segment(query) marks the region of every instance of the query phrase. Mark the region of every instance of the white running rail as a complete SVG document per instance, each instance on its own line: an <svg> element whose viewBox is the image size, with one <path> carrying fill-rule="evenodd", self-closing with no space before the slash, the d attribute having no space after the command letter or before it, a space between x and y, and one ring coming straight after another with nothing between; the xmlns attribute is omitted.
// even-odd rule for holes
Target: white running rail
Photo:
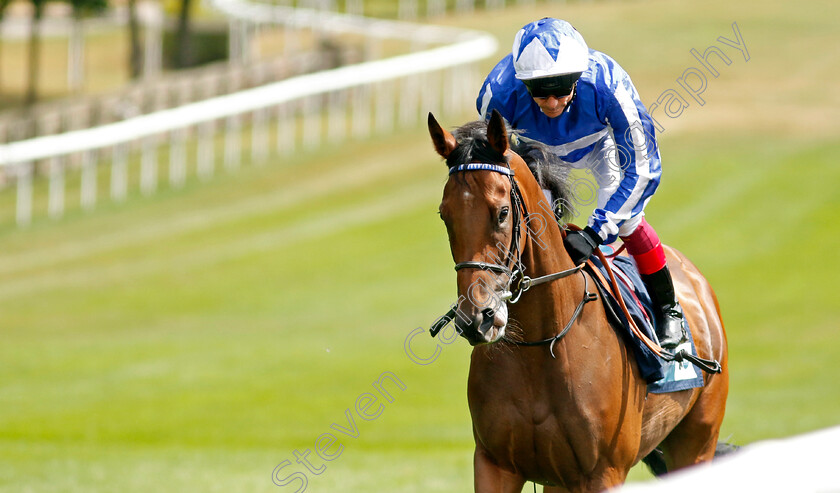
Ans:
<svg viewBox="0 0 840 493"><path fill-rule="evenodd" d="M266 162L272 150L281 154L293 151L297 146L316 147L323 139L335 143L349 137L366 137L373 131L389 132L396 124L414 125L429 111L462 112L473 104L478 82L475 63L494 54L498 43L491 35L479 32L270 5L253 4L237 0L212 0L214 6L241 22L277 23L332 32L363 34L374 38L407 40L437 47L403 55L291 78L275 83L89 129L0 145L0 173L16 182L16 224L29 225L33 215L33 195L41 189L32 185L36 167L47 175L47 214L53 218L63 216L65 205L65 173L69 163L81 168L81 208L90 210L96 205L99 163L110 163L110 196L119 201L127 196L131 162L140 161L139 189L147 195L157 190L159 160L168 157L169 184L176 187L184 183L189 162L193 162L198 178L210 177L215 172L217 134L223 148L219 159L229 171L238 168L243 154L244 122L250 123L250 156L253 163ZM131 160L132 148L140 155Z"/></svg>

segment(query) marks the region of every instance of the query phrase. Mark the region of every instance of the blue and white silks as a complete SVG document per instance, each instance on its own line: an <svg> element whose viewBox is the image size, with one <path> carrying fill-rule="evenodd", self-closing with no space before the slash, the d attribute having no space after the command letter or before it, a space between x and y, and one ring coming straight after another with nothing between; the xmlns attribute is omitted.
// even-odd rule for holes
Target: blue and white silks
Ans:
<svg viewBox="0 0 840 493"><path fill-rule="evenodd" d="M563 114L552 119L543 114L521 81L516 79L512 55L508 55L497 64L487 77L477 97L477 107L482 119L488 119L495 108L512 127L524 131L521 137L538 141L549 146L553 153L575 168L586 168L592 172L599 188L596 207L588 223L609 245L619 236L629 235L641 221L644 208L659 184L661 172L660 156L655 137L654 123L626 72L610 56L590 49L588 66L578 81L574 98Z"/></svg>

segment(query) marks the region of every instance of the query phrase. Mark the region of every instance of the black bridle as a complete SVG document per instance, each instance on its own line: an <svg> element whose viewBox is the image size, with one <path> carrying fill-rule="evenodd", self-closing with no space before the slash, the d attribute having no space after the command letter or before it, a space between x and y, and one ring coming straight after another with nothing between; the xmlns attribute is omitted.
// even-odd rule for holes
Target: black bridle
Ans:
<svg viewBox="0 0 840 493"><path fill-rule="evenodd" d="M527 222L529 213L512 169L502 165L483 163L469 163L451 167L449 171L450 175L463 171L490 171L505 175L509 178L511 186L510 195L513 217L511 244L503 264L480 261L468 261L457 263L454 268L458 271L471 268L485 270L505 275L508 279L505 290L500 299L512 304L516 303L525 292L535 286L564 278L576 273L581 272L584 264L555 273L533 278L524 275L525 268L522 262L522 227L523 219ZM566 334L580 314L585 303L597 299L597 295L588 292L588 280L584 274L584 294L573 315L562 331L555 336L537 341L518 341L502 337L506 341L517 345L530 346L550 344L551 353L554 358L553 345ZM454 305L447 313L432 325L430 332L433 338L447 324L455 318L458 305ZM531 231L525 226L526 234Z"/></svg>

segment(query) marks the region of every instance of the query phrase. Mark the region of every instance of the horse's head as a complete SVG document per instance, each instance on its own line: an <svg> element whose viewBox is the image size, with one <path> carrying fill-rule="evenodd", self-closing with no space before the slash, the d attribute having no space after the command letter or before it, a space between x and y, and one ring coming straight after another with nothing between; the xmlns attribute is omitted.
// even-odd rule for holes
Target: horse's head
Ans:
<svg viewBox="0 0 840 493"><path fill-rule="evenodd" d="M428 122L431 138L438 153L447 160L450 171L439 210L447 229L452 256L456 264L459 300L456 308L455 327L472 345L495 342L504 336L508 321L507 300L513 277L517 276L521 240L519 232L522 215L521 198L509 164L510 159L521 159L510 150L507 130L501 116L495 112L483 132L483 123L472 124L471 132L457 138L441 127L430 113Z"/></svg>

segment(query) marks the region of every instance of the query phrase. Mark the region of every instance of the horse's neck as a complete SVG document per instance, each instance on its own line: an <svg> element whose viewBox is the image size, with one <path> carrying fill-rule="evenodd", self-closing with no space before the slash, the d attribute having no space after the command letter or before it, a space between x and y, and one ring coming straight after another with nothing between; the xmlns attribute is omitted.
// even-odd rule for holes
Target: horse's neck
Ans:
<svg viewBox="0 0 840 493"><path fill-rule="evenodd" d="M573 264L563 245L563 237L551 207L536 181L525 181L522 191L529 214L525 244L522 257L525 274L532 279L574 268ZM561 328L572 315L580 298L583 289L581 276L573 275L538 286L523 296L519 303L511 308L516 314L516 318L521 321L526 332L526 339L544 338L556 335L556 323L544 323L548 320L558 322Z"/></svg>
<svg viewBox="0 0 840 493"><path fill-rule="evenodd" d="M563 245L563 236L554 214L554 210L522 157L511 151L508 155L510 165L517 177L519 189L528 211L528 218L523 226L525 241L525 245L522 251L522 260L526 277L535 278L573 268L573 264ZM521 321L528 340L553 336L555 323L544 323L549 320L559 322L562 326L574 311L583 289L581 276L575 275L543 284L526 293L518 303L510 307L517 320Z"/></svg>

